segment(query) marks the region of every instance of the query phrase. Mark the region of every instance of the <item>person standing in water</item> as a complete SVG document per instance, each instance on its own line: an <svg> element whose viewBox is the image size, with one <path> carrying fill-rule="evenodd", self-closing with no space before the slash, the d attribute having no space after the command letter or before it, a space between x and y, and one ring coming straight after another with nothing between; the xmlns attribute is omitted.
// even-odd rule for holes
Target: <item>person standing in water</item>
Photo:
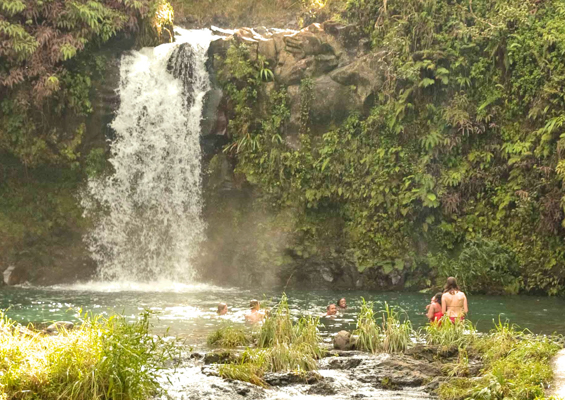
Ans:
<svg viewBox="0 0 565 400"><path fill-rule="evenodd" d="M342 311L347 309L346 299L344 298L342 298L338 300L337 305L338 309Z"/></svg>
<svg viewBox="0 0 565 400"><path fill-rule="evenodd" d="M442 296L441 303L442 313L448 316L453 323L456 320L463 320L468 312L468 305L466 295L460 290L454 277L449 277L445 286L444 292Z"/></svg>
<svg viewBox="0 0 565 400"><path fill-rule="evenodd" d="M430 304L426 307L427 311L426 315L430 322L439 321L443 317L442 306L442 293L438 293L432 297Z"/></svg>
<svg viewBox="0 0 565 400"><path fill-rule="evenodd" d="M220 316L227 314L228 310L228 307L226 303L219 303L217 310L217 314Z"/></svg>
<svg viewBox="0 0 565 400"><path fill-rule="evenodd" d="M247 321L254 324L260 322L265 316L264 311L263 313L260 309L260 304L258 300L254 299L250 301L250 310L245 316L246 321Z"/></svg>

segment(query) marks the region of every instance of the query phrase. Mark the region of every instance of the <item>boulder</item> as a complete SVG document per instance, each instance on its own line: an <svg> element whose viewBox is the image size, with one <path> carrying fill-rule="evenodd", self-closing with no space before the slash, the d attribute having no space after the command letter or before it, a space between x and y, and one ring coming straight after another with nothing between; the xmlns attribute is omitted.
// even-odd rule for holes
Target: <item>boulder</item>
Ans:
<svg viewBox="0 0 565 400"><path fill-rule="evenodd" d="M3 280L6 285L16 285L25 283L27 279L27 274L26 270L22 267L18 267L12 265L7 268L3 273Z"/></svg>
<svg viewBox="0 0 565 400"><path fill-rule="evenodd" d="M343 330L337 333L333 340L333 345L335 349L344 350L351 350L352 348L351 333L347 331Z"/></svg>

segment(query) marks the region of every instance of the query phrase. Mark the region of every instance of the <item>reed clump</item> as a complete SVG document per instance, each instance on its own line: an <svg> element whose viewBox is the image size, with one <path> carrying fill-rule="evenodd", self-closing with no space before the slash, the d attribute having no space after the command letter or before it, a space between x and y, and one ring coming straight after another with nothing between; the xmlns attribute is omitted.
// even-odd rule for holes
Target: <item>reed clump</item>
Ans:
<svg viewBox="0 0 565 400"><path fill-rule="evenodd" d="M441 320L433 322L428 325L424 328L424 336L427 344L445 348L450 347L455 347L464 349L477 340L477 332L476 328L470 320L456 320L452 323L448 316L444 316Z"/></svg>
<svg viewBox="0 0 565 400"><path fill-rule="evenodd" d="M221 327L210 335L208 336L207 340L207 344L210 346L225 348L234 348L242 346L247 346L251 344L252 340L251 336L246 333L245 329L239 327L235 327L228 325Z"/></svg>
<svg viewBox="0 0 565 400"><path fill-rule="evenodd" d="M130 323L122 316L114 316L107 318L100 316L82 315L82 323L70 331L60 330L58 336L46 336L40 333L19 328L16 323L1 313L0 317L0 399L85 400L108 399L135 400L146 399L162 391L157 378L166 361L173 359L176 353L174 342L167 342L160 338L148 334L150 313L142 313L137 321Z"/></svg>
<svg viewBox="0 0 565 400"><path fill-rule="evenodd" d="M324 356L324 352L319 335L319 318L311 317L302 317L295 321L291 315L286 295L283 294L282 299L267 316L257 335L257 348L248 348L242 355L237 363L219 365L219 375L225 378L241 380L262 386L268 386L263 379L264 374L268 372L274 372L295 371L299 373L317 370L317 360Z"/></svg>
<svg viewBox="0 0 565 400"><path fill-rule="evenodd" d="M374 354L379 352L394 353L401 353L405 351L411 343L411 339L415 334L410 321L406 318L402 318L401 312L385 303L385 309L381 312L381 317L377 317L374 311L372 302L367 302L362 297L362 303L354 333L357 337L357 349L370 352Z"/></svg>

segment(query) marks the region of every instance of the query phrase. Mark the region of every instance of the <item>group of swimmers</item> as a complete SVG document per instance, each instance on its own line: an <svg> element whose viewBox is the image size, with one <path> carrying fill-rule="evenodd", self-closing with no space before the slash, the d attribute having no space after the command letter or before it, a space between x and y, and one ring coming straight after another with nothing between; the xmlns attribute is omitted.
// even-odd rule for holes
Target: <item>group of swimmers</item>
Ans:
<svg viewBox="0 0 565 400"><path fill-rule="evenodd" d="M329 304L326 308L326 313L323 317L333 317L337 315L339 311L343 311L347 309L347 305L346 300L345 298L340 298L337 303L333 303Z"/></svg>
<svg viewBox="0 0 565 400"><path fill-rule="evenodd" d="M263 320L266 314L265 310L261 310L259 301L255 299L252 299L249 304L250 309L245 315L245 320L251 323L257 323ZM225 303L219 303L217 310L217 314L221 316L228 314L228 305Z"/></svg>
<svg viewBox="0 0 565 400"><path fill-rule="evenodd" d="M454 277L449 277L447 281L443 292L438 293L432 297L431 302L426 308L427 311L426 316L432 322L441 320L444 315L448 317L453 322L456 320L463 320L468 312L468 307L466 295L460 290ZM251 323L257 323L263 320L267 313L260 308L260 302L254 299L249 302L250 309L245 315L245 320ZM345 311L347 308L347 303L345 298L340 298L337 303L332 303L327 306L325 317L331 318L336 316L339 311ZM221 316L228 313L228 305L225 303L220 303L217 310L217 314Z"/></svg>

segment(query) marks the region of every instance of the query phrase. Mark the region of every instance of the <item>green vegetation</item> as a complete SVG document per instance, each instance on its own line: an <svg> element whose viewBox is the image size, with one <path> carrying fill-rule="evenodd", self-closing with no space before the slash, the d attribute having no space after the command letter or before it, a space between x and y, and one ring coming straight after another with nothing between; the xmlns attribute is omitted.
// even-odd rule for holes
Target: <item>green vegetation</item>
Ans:
<svg viewBox="0 0 565 400"><path fill-rule="evenodd" d="M525 331L520 331L507 323L503 324L499 323L490 334L477 340L471 347L478 351L485 365L478 378L455 378L441 385L439 389L439 395L441 399L449 400L464 399L504 399L531 400L544 398L544 388L552 381L553 373L549 365L550 358L562 347L551 338L534 335Z"/></svg>
<svg viewBox="0 0 565 400"><path fill-rule="evenodd" d="M214 332L208 337L207 342L209 346L212 346L226 348L233 348L241 346L248 346L251 342L251 337L247 334L243 328L234 327L227 325L220 328Z"/></svg>
<svg viewBox="0 0 565 400"><path fill-rule="evenodd" d="M23 329L3 315L0 320L0 399L37 399L50 400L63 399L82 400L103 399L144 400L156 394L161 390L157 378L160 370L164 368L164 363L175 356L175 343L149 334L149 313L143 313L137 321L130 323L122 316L105 317L84 315L80 325L71 331L61 330L58 336L47 336Z"/></svg>
<svg viewBox="0 0 565 400"><path fill-rule="evenodd" d="M262 376L267 372L294 371L299 374L317 370L317 364L316 360L321 358L324 354L318 332L319 318L303 317L294 322L289 309L286 295L283 294L282 299L267 316L257 335L257 347L247 349L236 363L223 364L219 366L219 374L224 378L241 380L262 386L267 386Z"/></svg>
<svg viewBox="0 0 565 400"><path fill-rule="evenodd" d="M322 22L329 19L333 16L341 13L347 3L343 0L173 0L172 3L178 20L187 22L198 27L205 27L211 24L225 28L248 26L266 26L278 28L283 28L289 26L302 27L315 22Z"/></svg>
<svg viewBox="0 0 565 400"><path fill-rule="evenodd" d="M348 0L345 17L359 26L360 33L370 38L374 52L384 55L388 72L370 110L364 115L351 115L343 125L319 135L308 133L308 100L301 109L301 135L289 142L282 132L290 117L284 87L268 88L256 78L261 67L246 57L244 45L229 51L220 77L230 97L231 156L237 160L236 172L254 186L258 205L272 213L292 216L283 226L271 225L271 231L293 232L286 249L296 262L327 260L355 265L359 270L382 278L403 276L405 287L435 286L450 274L459 277L467 291L499 293L541 292L553 295L562 293L565 283L563 160L565 101L562 89L565 77L565 8L560 0L537 2L476 0L472 2L447 2L443 0L400 0L394 1ZM245 89L237 94L229 88Z"/></svg>
<svg viewBox="0 0 565 400"><path fill-rule="evenodd" d="M468 320L456 320L453 324L450 320L449 317L445 316L439 321L431 323L425 327L425 339L427 344L432 345L436 345L442 347L450 347L454 346L460 349L464 349L475 342L477 338L476 329L472 322Z"/></svg>

